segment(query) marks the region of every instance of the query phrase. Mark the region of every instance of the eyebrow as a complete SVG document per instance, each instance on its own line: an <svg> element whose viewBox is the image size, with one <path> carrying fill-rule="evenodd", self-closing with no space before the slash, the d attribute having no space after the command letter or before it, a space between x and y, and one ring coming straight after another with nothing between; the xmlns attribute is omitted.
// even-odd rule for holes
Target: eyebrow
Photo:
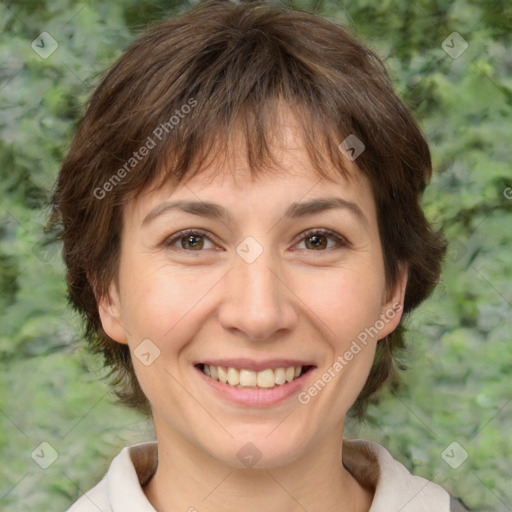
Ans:
<svg viewBox="0 0 512 512"><path fill-rule="evenodd" d="M166 201L160 204L148 213L142 222L141 226L144 227L163 214L173 210L177 210L208 218L216 219L231 223L234 219L227 209L215 203L204 201L182 201ZM325 197L302 202L293 202L287 209L282 218L285 219L292 219L301 218L338 208L342 208L351 212L365 224L367 225L368 221L360 207L355 203L339 197Z"/></svg>

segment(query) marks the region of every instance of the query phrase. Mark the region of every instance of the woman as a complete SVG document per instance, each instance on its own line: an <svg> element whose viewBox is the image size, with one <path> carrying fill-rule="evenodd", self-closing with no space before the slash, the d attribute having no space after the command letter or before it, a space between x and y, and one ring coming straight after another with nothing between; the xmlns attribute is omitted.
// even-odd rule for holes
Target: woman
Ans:
<svg viewBox="0 0 512 512"><path fill-rule="evenodd" d="M343 439L344 421L349 410L361 416L368 398L394 376L394 350L402 345L401 320L430 294L439 276L445 246L442 236L430 229L418 201L431 173L430 151L414 119L394 93L379 58L344 29L314 15L258 2L239 4L207 0L181 16L161 22L135 41L111 68L91 98L58 179L53 222L62 224L69 298L86 322L88 339L114 372L116 391L125 403L152 415L157 441L126 448L115 458L105 478L69 509L113 511L341 510L349 512L462 510L455 500L437 484L412 475L382 447L372 442Z"/></svg>

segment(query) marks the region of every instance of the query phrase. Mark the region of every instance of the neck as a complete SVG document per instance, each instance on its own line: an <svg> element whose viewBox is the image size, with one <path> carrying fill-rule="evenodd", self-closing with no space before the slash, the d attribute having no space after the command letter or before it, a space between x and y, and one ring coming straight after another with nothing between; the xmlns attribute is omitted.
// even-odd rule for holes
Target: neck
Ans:
<svg viewBox="0 0 512 512"><path fill-rule="evenodd" d="M282 512L296 512L300 511L317 512L328 510L344 512L367 512L371 505L372 493L360 485L342 464L342 447L343 430L331 434L301 457L281 466L264 469L248 468L241 469L228 466L208 455L177 435L159 436L157 430L159 468L144 490L153 507L160 512L190 511L209 512L226 512L238 509L247 512L259 512L263 510L278 510Z"/></svg>

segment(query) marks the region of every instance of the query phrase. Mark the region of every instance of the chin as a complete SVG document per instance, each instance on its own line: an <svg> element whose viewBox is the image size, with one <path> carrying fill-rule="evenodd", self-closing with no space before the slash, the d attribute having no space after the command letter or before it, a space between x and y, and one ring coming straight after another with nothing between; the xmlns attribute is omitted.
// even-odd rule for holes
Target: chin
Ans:
<svg viewBox="0 0 512 512"><path fill-rule="evenodd" d="M242 433L237 434L235 429L230 431L235 437L223 446L219 444L209 447L209 451L213 457L230 467L238 469L250 468L255 469L268 469L282 467L294 462L306 448L304 444L304 435L297 438L291 436L285 427L282 432L272 431L277 425L269 428L269 425L258 426L253 429L244 424Z"/></svg>

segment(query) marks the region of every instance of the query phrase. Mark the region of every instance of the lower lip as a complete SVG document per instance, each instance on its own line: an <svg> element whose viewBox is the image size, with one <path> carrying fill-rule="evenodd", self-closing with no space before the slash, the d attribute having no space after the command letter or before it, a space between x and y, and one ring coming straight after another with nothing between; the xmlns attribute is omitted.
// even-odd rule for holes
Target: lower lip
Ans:
<svg viewBox="0 0 512 512"><path fill-rule="evenodd" d="M225 399L232 403L243 406L256 407L272 406L284 401L290 397L298 395L305 386L314 372L314 368L312 368L300 377L295 379L291 382L281 385L277 385L272 388L267 389L263 388L256 389L244 388L237 388L213 379L205 374L199 367L194 368L200 375L204 382Z"/></svg>

